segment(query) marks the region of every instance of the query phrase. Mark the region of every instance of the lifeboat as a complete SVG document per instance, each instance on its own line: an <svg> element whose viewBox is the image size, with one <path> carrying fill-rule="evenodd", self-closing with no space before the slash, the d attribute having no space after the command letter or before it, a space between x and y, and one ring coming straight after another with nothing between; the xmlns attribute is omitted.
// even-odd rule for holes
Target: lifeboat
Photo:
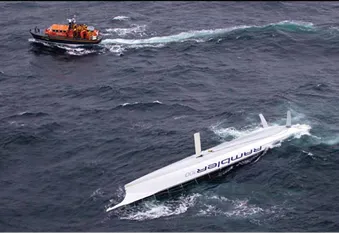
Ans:
<svg viewBox="0 0 339 233"><path fill-rule="evenodd" d="M36 27L34 29L30 29L30 32L33 37L38 40L57 43L72 44L86 45L97 44L101 42L102 38L99 33L99 31L92 26L88 26L85 24L76 24L74 20L69 20L69 25L59 24L53 24L48 29L42 30Z"/></svg>

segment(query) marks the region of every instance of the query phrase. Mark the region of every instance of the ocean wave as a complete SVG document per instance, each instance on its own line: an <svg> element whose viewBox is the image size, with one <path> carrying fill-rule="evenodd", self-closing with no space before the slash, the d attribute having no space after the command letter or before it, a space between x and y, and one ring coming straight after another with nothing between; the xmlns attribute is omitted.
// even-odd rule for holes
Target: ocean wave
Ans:
<svg viewBox="0 0 339 233"><path fill-rule="evenodd" d="M10 121L9 123L10 125L14 125L16 127L22 127L26 126L26 124L15 121Z"/></svg>
<svg viewBox="0 0 339 233"><path fill-rule="evenodd" d="M195 112L196 110L188 106L183 105L179 104L165 104L157 100L156 100L152 102L137 102L131 103L127 102L119 105L113 108L112 110L120 110L124 109L129 110L135 110L144 111L152 109L154 111L162 111L164 110L172 115L179 114L185 112Z"/></svg>
<svg viewBox="0 0 339 233"><path fill-rule="evenodd" d="M48 113L42 112L29 112L23 111L25 112L20 112L14 115L8 116L1 119L4 120L8 120L17 119L34 118L44 117L49 115Z"/></svg>
<svg viewBox="0 0 339 233"><path fill-rule="evenodd" d="M8 136L2 140L1 141L1 147L5 148L9 146L14 144L17 145L30 145L34 143L38 142L42 140L42 138L36 135L28 133L23 132L19 132L12 135Z"/></svg>
<svg viewBox="0 0 339 233"><path fill-rule="evenodd" d="M29 112L23 111L25 112L21 112L16 115L20 115L18 116L32 117L47 116L48 114L43 112L39 112L33 113L35 112Z"/></svg>
<svg viewBox="0 0 339 233"><path fill-rule="evenodd" d="M187 115L181 115L179 116L174 116L173 119L176 120L182 119L187 117Z"/></svg>
<svg viewBox="0 0 339 233"><path fill-rule="evenodd" d="M297 89L301 92L309 91L320 92L318 93L322 92L325 93L334 91L334 88L331 86L325 83L315 82L309 82L305 84L298 87Z"/></svg>
<svg viewBox="0 0 339 233"><path fill-rule="evenodd" d="M93 96L102 96L100 97L107 96L111 97L120 94L118 90L115 89L109 85L98 85L96 86L78 89L72 89L68 90L66 95L64 96L68 96L74 98L84 97Z"/></svg>
<svg viewBox="0 0 339 233"><path fill-rule="evenodd" d="M59 123L55 122L51 122L49 123L43 124L39 126L39 129L50 131L52 131L52 132L62 127Z"/></svg>
<svg viewBox="0 0 339 233"><path fill-rule="evenodd" d="M138 104L143 105L148 105L159 104L163 104L163 103L157 100L156 100L151 103L138 103L140 102L128 103L129 102L121 104L117 107L125 107L127 106L140 105Z"/></svg>

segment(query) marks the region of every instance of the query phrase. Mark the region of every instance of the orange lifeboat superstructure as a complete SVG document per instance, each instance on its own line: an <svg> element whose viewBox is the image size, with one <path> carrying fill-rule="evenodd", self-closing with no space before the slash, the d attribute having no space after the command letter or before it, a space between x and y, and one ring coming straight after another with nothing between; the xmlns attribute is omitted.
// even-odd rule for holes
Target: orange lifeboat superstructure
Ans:
<svg viewBox="0 0 339 233"><path fill-rule="evenodd" d="M35 28L34 33L31 29L30 32L35 39L44 40L44 41L61 43L74 44L97 44L101 42L102 38L99 34L99 30L96 29L92 26L88 26L84 24L76 24L70 21L69 25L59 24L54 24L49 27L42 32L41 33L39 29Z"/></svg>

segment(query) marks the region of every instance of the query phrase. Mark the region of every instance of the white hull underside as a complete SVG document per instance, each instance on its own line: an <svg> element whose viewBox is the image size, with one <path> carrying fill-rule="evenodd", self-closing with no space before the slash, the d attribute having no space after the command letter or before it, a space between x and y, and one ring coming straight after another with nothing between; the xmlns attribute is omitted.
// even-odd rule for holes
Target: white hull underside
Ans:
<svg viewBox="0 0 339 233"><path fill-rule="evenodd" d="M201 151L202 156L199 157L195 154L169 165L141 177L125 185L126 194L124 200L117 205L107 209L107 211L132 203L156 194L160 192L198 178L227 167L244 160L259 154L272 147L276 144L298 133L303 129L300 125L287 126L267 126L267 123L262 121L264 127L249 134L231 141L222 143L209 149Z"/></svg>

